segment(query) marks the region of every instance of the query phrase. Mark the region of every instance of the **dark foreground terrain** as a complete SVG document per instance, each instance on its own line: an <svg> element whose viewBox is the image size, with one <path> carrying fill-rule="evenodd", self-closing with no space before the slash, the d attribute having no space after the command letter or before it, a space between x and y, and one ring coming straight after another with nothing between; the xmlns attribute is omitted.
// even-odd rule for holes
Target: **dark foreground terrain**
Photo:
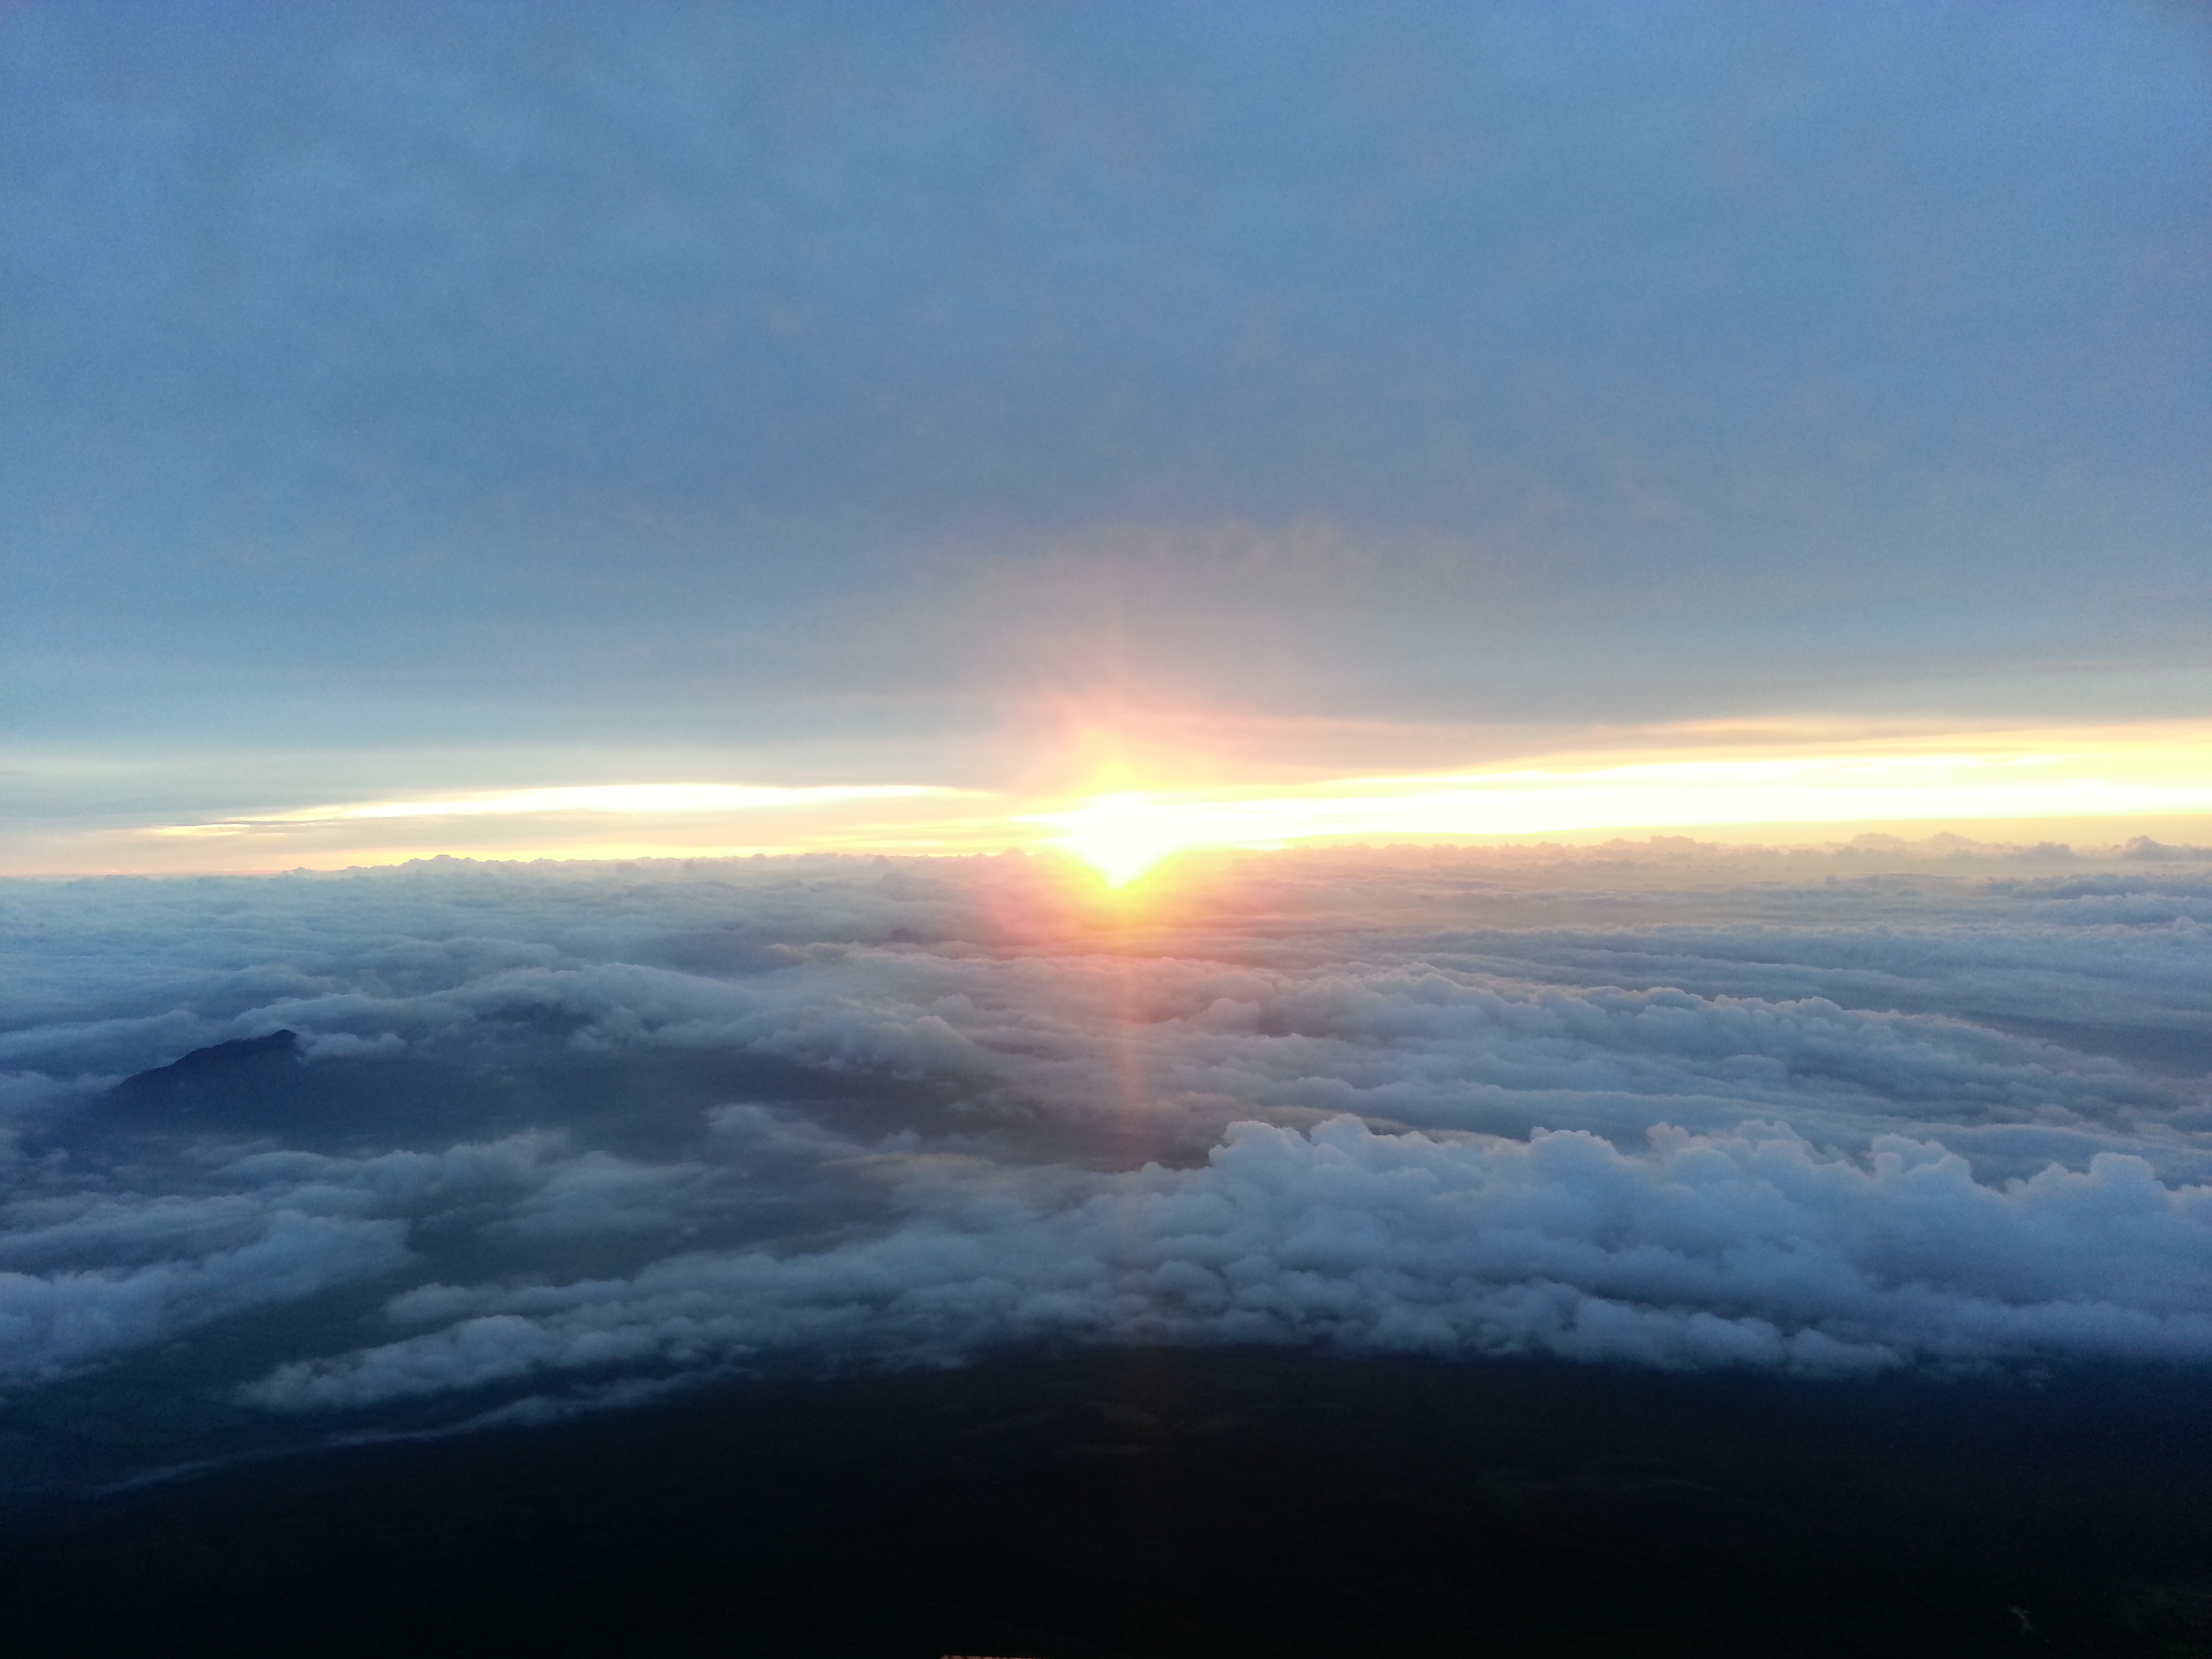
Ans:
<svg viewBox="0 0 2212 1659"><path fill-rule="evenodd" d="M664 1405L558 1425L280 1457L96 1498L19 1499L0 1530L9 1659L101 1656L842 1656L1036 1655L1041 1659L1318 1655L1425 1656L2212 1655L2212 1380L2141 1370L2006 1383L1818 1384L1518 1363L1352 1362L1271 1351L1120 1352L994 1363L963 1372L726 1385Z"/></svg>

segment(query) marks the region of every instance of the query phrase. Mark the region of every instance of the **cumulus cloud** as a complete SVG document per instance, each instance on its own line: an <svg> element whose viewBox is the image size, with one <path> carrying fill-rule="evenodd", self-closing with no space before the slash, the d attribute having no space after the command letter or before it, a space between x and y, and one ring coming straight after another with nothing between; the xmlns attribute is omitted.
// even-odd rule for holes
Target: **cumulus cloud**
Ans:
<svg viewBox="0 0 2212 1659"><path fill-rule="evenodd" d="M1219 860L1139 908L1095 910L1043 860L816 859L591 866L433 864L331 876L6 884L21 988L0 1037L7 1199L0 1223L0 1382L34 1388L230 1316L262 1322L239 1397L285 1412L453 1400L463 1421L522 1420L636 1397L732 1364L939 1361L1022 1342L1249 1340L1825 1370L2097 1357L2212 1359L2212 881L2184 863L1922 845L1767 855L1663 842L1614 849L1310 853ZM195 1048L289 1029L297 1047L249 1076L197 1066L190 1093L113 1085Z"/></svg>
<svg viewBox="0 0 2212 1659"><path fill-rule="evenodd" d="M2104 1153L2084 1172L2056 1168L1999 1190L1977 1182L1963 1160L1932 1144L1886 1138L1867 1161L1825 1155L1776 1125L1705 1138L1662 1127L1639 1156L1579 1130L1542 1133L1525 1142L1375 1133L1351 1118L1299 1132L1239 1124L1200 1170L1143 1170L1073 1183L926 1165L906 1177L909 1218L886 1234L821 1252L678 1256L629 1278L510 1290L428 1285L394 1300L390 1315L438 1328L331 1358L293 1363L251 1387L251 1398L283 1408L354 1406L535 1375L648 1360L685 1365L790 1346L930 1358L1026 1340L1322 1341L1361 1348L1551 1354L1676 1366L1749 1364L1832 1372L1901 1363L2092 1354L2212 1359L2212 1188L2167 1188L2141 1158Z"/></svg>
<svg viewBox="0 0 2212 1659"><path fill-rule="evenodd" d="M283 1212L273 1214L250 1243L228 1249L127 1269L78 1269L43 1275L0 1272L0 1379L48 1379L112 1352L156 1342L177 1331L245 1308L296 1299L335 1284L389 1272L404 1260L403 1228L396 1222L357 1222Z"/></svg>
<svg viewBox="0 0 2212 1659"><path fill-rule="evenodd" d="M0 1382L53 1379L110 1354L144 1346L243 1309L295 1302L340 1285L388 1276L408 1265L410 1219L432 1220L443 1210L527 1189L553 1177L557 1137L533 1134L495 1146L457 1146L436 1156L403 1151L346 1160L290 1151L261 1151L213 1170L170 1167L158 1176L178 1191L112 1190L118 1171L90 1171L74 1180L66 1160L51 1161L26 1177L0 1212Z"/></svg>

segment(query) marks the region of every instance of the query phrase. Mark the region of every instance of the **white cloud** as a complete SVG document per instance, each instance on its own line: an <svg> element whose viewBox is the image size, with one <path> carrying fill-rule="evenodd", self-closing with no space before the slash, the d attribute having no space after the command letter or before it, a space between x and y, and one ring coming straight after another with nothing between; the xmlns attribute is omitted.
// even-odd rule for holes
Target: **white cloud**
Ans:
<svg viewBox="0 0 2212 1659"><path fill-rule="evenodd" d="M1886 1139L1867 1161L1824 1155L1778 1127L1752 1124L1721 1137L1659 1131L1650 1152L1630 1155L1584 1132L1552 1132L1522 1141L1384 1135L1341 1118L1305 1134L1257 1124L1237 1125L1201 1170L1145 1170L1073 1182L923 1160L906 1183L908 1219L882 1236L818 1252L671 1257L629 1279L510 1290L426 1287L393 1304L395 1317L442 1322L435 1331L279 1370L251 1388L250 1398L286 1409L356 1406L537 1375L644 1361L691 1365L793 1345L913 1360L1024 1340L1318 1340L1349 1346L1451 1352L1535 1352L1674 1366L1744 1364L1818 1371L2091 1354L2212 1360L2212 1188L2167 1188L2142 1160L2106 1153L2084 1171L2051 1170L1999 1190L1975 1182L1963 1160L1931 1144Z"/></svg>
<svg viewBox="0 0 2212 1659"><path fill-rule="evenodd" d="M964 792L933 786L884 785L787 787L678 783L546 787L479 794L330 804L283 813L161 827L151 834L197 836L233 835L287 827L373 820L526 816L559 813L619 814L728 813L867 801L956 796Z"/></svg>
<svg viewBox="0 0 2212 1659"><path fill-rule="evenodd" d="M476 1386L594 1388L785 1351L916 1358L1022 1340L1261 1340L1823 1369L2097 1354L2209 1358L2206 1183L2212 1181L2212 879L2172 863L2079 860L2060 878L1957 846L1736 854L1657 843L1571 852L1340 852L1244 858L1109 923L1037 860L813 859L594 866L437 864L324 877L0 884L20 974L0 1037L5 1372L19 1387L98 1363L226 1313L268 1309L265 1352L293 1343L281 1309L343 1282L385 1278L408 1329L358 1328L340 1353L301 1351L250 1384L268 1405L364 1403ZM210 1042L295 1030L303 1061L247 1102L212 1091L185 1112L106 1104L106 1083Z"/></svg>
<svg viewBox="0 0 2212 1659"><path fill-rule="evenodd" d="M0 1381L46 1380L115 1352L162 1340L182 1329L245 1308L292 1301L337 1284L392 1272L404 1261L404 1226L396 1221L362 1221L282 1212L271 1215L252 1242L228 1249L131 1268L83 1269L40 1275L0 1271Z"/></svg>

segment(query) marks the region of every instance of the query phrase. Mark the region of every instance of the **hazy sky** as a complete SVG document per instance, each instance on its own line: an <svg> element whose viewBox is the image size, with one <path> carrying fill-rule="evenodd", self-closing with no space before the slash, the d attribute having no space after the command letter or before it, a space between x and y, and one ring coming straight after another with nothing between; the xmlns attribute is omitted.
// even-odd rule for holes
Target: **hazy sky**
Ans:
<svg viewBox="0 0 2212 1659"><path fill-rule="evenodd" d="M31 4L0 18L7 380L0 436L15 793L47 826L261 813L420 790L661 781L1008 787L1068 774L1067 732L1164 720L1252 766L1445 767L1572 744L1593 726L1811 716L2039 725L2212 715L2204 651L2212 609L2212 14L2161 5Z"/></svg>

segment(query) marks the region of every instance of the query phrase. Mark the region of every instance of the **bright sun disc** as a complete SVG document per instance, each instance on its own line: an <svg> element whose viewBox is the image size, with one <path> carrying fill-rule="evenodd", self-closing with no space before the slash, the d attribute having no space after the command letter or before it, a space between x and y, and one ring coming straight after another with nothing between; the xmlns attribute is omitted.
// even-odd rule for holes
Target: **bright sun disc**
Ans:
<svg viewBox="0 0 2212 1659"><path fill-rule="evenodd" d="M1176 814L1139 793L1100 796L1070 811L1039 816L1041 821L1063 825L1063 833L1054 839L1057 844L1097 871L1110 887L1120 888L1141 877L1189 842L1187 833L1180 833Z"/></svg>

